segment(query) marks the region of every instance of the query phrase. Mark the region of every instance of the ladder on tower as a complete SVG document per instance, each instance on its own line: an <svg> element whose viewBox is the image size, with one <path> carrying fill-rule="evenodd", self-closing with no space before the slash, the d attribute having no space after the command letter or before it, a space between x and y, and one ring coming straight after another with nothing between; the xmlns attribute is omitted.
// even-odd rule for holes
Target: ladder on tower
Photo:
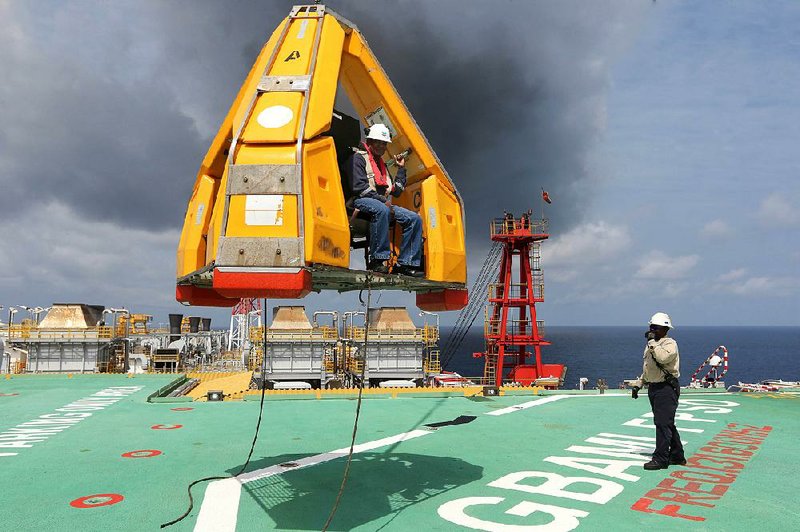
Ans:
<svg viewBox="0 0 800 532"><path fill-rule="evenodd" d="M485 359L483 379L482 383L485 385L495 385L497 374L497 353L492 353L488 351L484 355Z"/></svg>
<svg viewBox="0 0 800 532"><path fill-rule="evenodd" d="M541 242L535 241L531 246L530 260L532 280L533 297L539 302L544 302L544 274L541 265Z"/></svg>

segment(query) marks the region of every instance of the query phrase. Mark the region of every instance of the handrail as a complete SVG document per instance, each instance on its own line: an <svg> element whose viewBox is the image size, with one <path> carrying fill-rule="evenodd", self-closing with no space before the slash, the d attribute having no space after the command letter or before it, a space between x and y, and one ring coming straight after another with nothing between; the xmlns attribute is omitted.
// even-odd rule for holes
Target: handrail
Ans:
<svg viewBox="0 0 800 532"><path fill-rule="evenodd" d="M107 326L101 326L86 328L52 328L42 329L25 325L13 325L10 327L5 327L8 339L41 340L92 339L113 339L113 327Z"/></svg>
<svg viewBox="0 0 800 532"><path fill-rule="evenodd" d="M371 340L410 340L423 342L430 338L431 332L425 332L424 328L404 329L397 329L375 328L370 327L369 334ZM347 327L345 330L345 338L351 340L364 340L365 328L361 327ZM438 340L438 330L436 336ZM435 330L435 327L430 328Z"/></svg>
<svg viewBox="0 0 800 532"><path fill-rule="evenodd" d="M336 328L325 326L308 329L279 329L267 328L267 340L338 340L338 332ZM263 341L264 326L250 327L250 341Z"/></svg>
<svg viewBox="0 0 800 532"><path fill-rule="evenodd" d="M706 386L711 385L716 386L716 381L722 381L728 370L728 349L723 345L719 345L705 360L692 375L690 381L690 386L695 387ZM702 377L698 379L698 375L707 365L709 369L706 374ZM712 366L711 361L714 356L717 356L718 360L716 364ZM718 369L721 364L722 372ZM721 352L722 356L718 356Z"/></svg>
<svg viewBox="0 0 800 532"><path fill-rule="evenodd" d="M507 319L507 337L528 336L532 334L531 319L522 320L518 319ZM502 319L493 319L486 316L484 327L484 335L487 337L499 337L502 333ZM544 320L537 320L536 322L539 338L544 338Z"/></svg>
<svg viewBox="0 0 800 532"><path fill-rule="evenodd" d="M490 223L491 236L509 235L513 235L523 231L533 234L546 234L548 226L548 219L533 219L526 217L517 219L513 218L499 218L493 219Z"/></svg>
<svg viewBox="0 0 800 532"><path fill-rule="evenodd" d="M508 299L527 299L528 295L522 293L527 292L527 283L510 283L509 290ZM501 283L491 283L488 288L488 298L491 300L499 300L504 298L505 292L505 286ZM533 291L533 299L538 300L543 299L544 286L543 281L532 283ZM539 280L537 275L533 275L535 281Z"/></svg>

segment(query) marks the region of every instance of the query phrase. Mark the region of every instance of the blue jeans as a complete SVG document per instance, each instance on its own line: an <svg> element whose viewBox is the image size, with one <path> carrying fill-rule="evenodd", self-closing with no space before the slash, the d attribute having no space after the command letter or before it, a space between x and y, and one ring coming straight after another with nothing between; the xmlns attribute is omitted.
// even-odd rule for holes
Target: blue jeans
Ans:
<svg viewBox="0 0 800 532"><path fill-rule="evenodd" d="M391 255L389 235L390 209L380 200L369 198L359 198L354 201L354 207L370 216L370 260L388 260ZM403 228L402 243L398 260L398 264L414 267L419 267L421 262L422 248L422 222L420 217L417 213L398 206L393 206L395 220Z"/></svg>

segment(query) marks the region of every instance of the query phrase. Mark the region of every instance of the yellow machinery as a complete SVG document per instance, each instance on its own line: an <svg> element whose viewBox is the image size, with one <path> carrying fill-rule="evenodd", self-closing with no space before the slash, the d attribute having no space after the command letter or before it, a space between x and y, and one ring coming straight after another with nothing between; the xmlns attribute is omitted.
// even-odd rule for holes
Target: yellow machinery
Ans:
<svg viewBox="0 0 800 532"><path fill-rule="evenodd" d="M467 304L465 243L462 198L357 28L323 5L295 6L266 43L235 99L200 168L186 215L177 255L177 300L186 304L231 307L242 297L302 298L311 291L330 289L342 291L364 289L366 272L350 269L351 229L341 182L340 166L360 140L360 127L383 122L394 135L385 158L410 150L406 165L408 177L406 190L394 203L419 213L423 221L425 278L374 274L374 288L416 291L418 307L428 310L458 310ZM338 86L342 86L359 116L359 121L333 110ZM401 232L397 230L392 245L399 246Z"/></svg>
<svg viewBox="0 0 800 532"><path fill-rule="evenodd" d="M129 335L145 335L151 333L148 329L148 323L152 322L152 315L142 314L130 314L124 313L119 316L115 331L115 335L121 337Z"/></svg>

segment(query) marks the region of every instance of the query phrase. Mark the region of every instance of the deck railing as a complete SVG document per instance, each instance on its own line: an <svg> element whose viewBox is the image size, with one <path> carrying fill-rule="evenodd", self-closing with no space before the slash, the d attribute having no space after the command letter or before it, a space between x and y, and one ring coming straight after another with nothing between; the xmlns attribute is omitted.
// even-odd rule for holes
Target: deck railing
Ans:
<svg viewBox="0 0 800 532"><path fill-rule="evenodd" d="M405 341L428 342L434 336L438 339L438 331L434 332L429 329L435 329L435 327L428 327L427 331L422 328L405 329L374 328L370 328L369 333L369 340L400 340ZM345 331L345 338L355 341L363 341L365 337L365 327L347 327Z"/></svg>
<svg viewBox="0 0 800 532"><path fill-rule="evenodd" d="M277 329L267 328L267 341L282 340L295 341L312 340L310 341L329 340L338 340L338 330L332 327L325 326L311 329ZM251 327L249 335L251 342L262 342L264 338L264 328L263 327Z"/></svg>
<svg viewBox="0 0 800 532"><path fill-rule="evenodd" d="M113 339L113 328L109 326L101 326L86 328L52 328L42 329L26 325L11 325L13 326L4 328L8 339L13 340L76 340Z"/></svg>
<svg viewBox="0 0 800 532"><path fill-rule="evenodd" d="M506 338L512 340L516 337L524 337L532 335L532 331L531 320L508 319L507 324ZM499 339L502 332L502 320L489 318L487 317L485 321L484 334L487 338ZM536 320L539 339L544 337L544 320Z"/></svg>
<svg viewBox="0 0 800 532"><path fill-rule="evenodd" d="M546 234L548 229L548 219L510 218L497 218L490 222L490 236L513 235L522 232L529 232L532 234Z"/></svg>

